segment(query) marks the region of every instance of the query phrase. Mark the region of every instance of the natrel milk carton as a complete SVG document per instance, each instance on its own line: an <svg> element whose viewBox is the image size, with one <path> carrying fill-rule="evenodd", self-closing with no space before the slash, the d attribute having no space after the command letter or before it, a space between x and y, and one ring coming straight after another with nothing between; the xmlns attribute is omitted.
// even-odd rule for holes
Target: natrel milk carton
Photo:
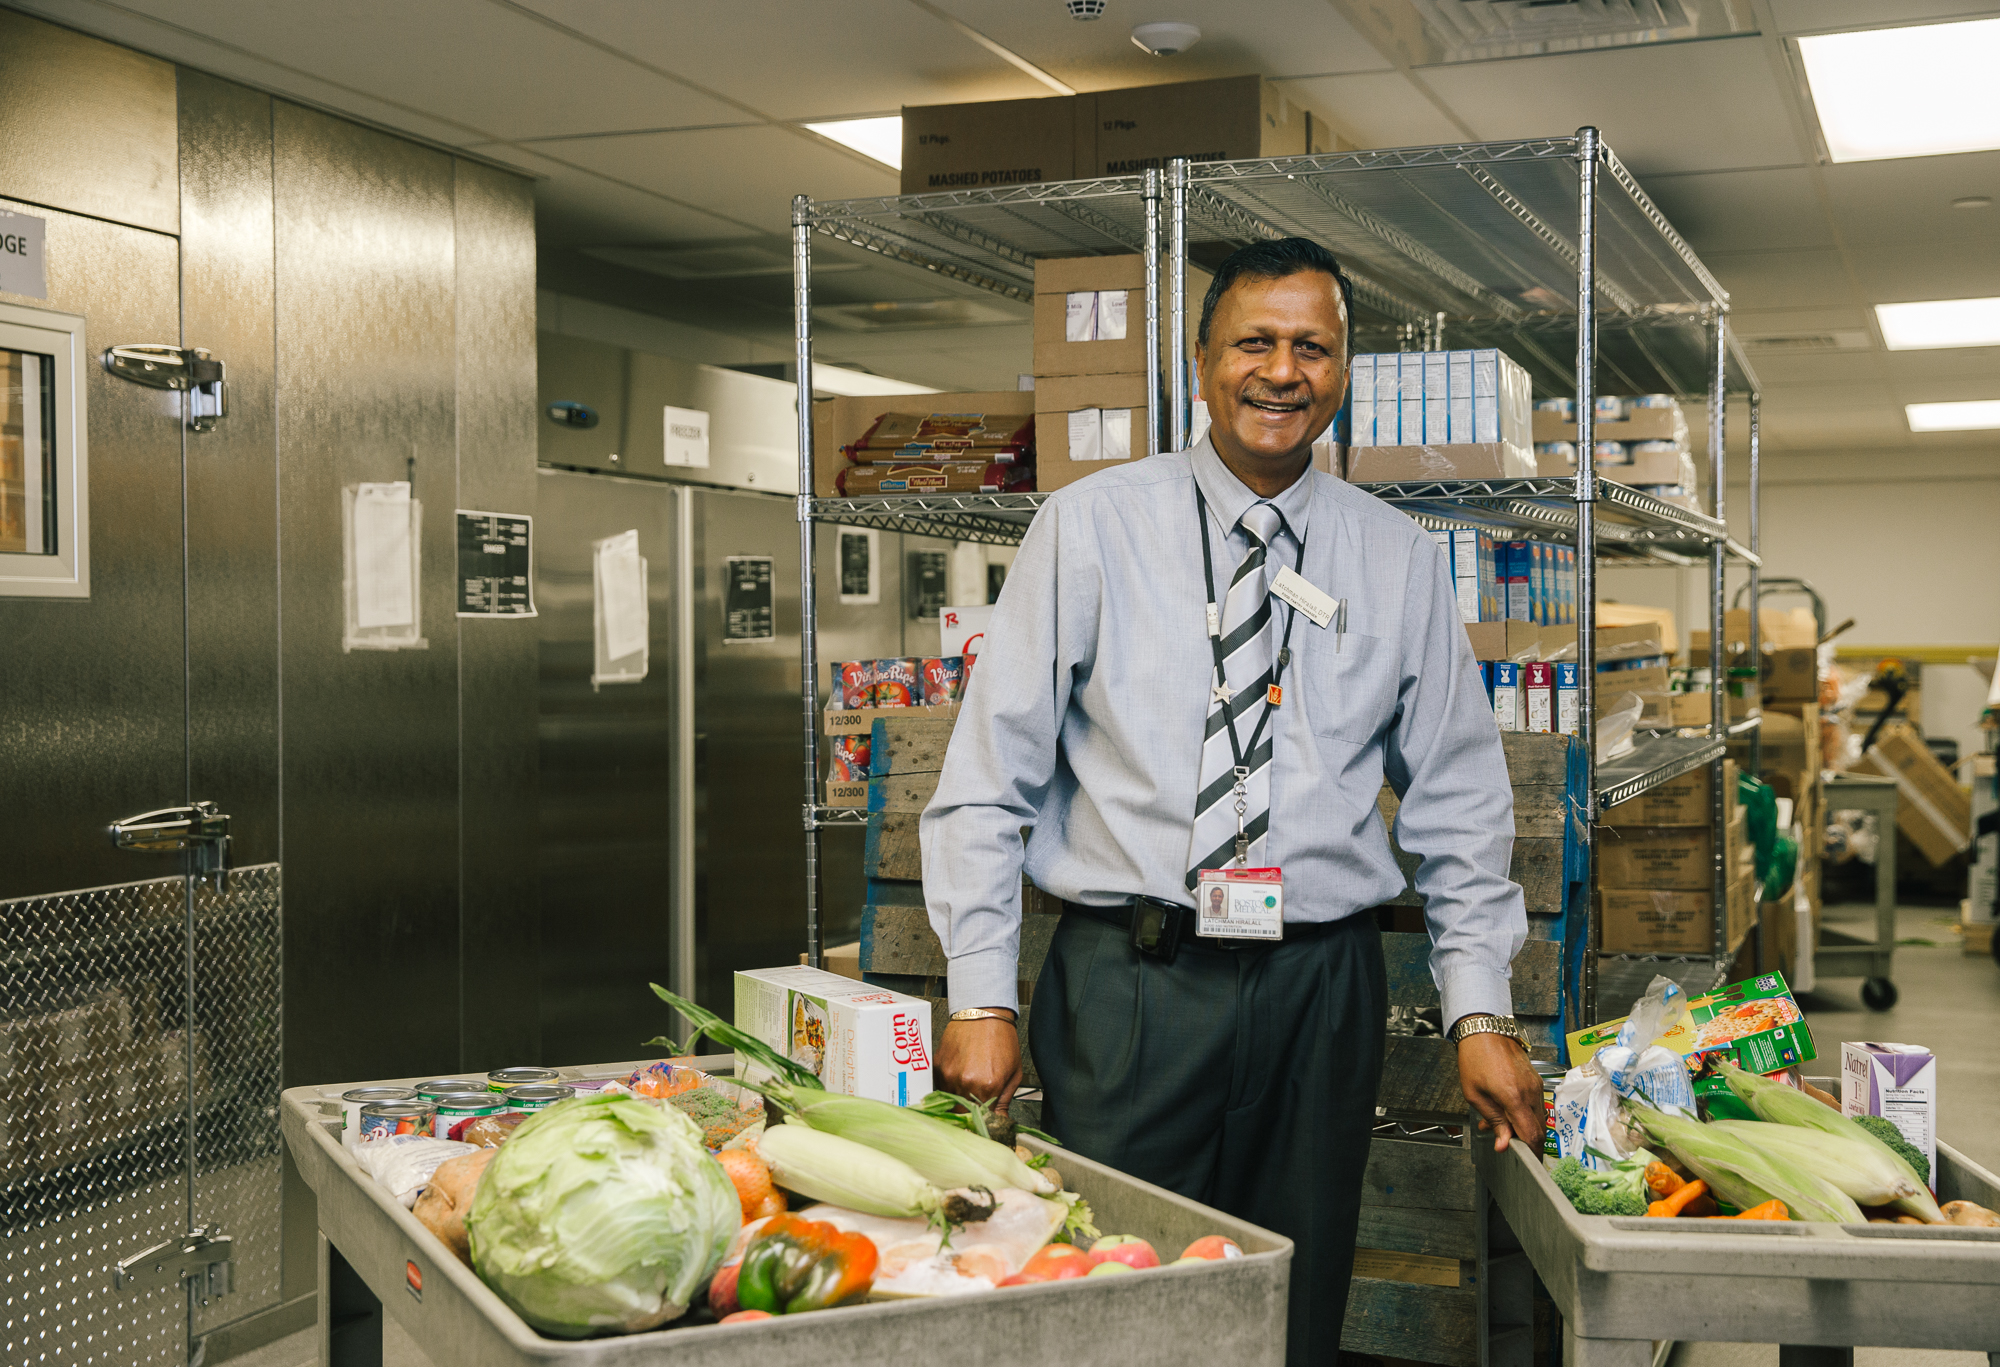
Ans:
<svg viewBox="0 0 2000 1367"><path fill-rule="evenodd" d="M1935 1186L1938 1082L1936 1058L1927 1047L1895 1043L1843 1042L1841 1069L1842 1112L1849 1116L1878 1115L1890 1120L1912 1146L1924 1153L1931 1165L1932 1181Z"/></svg>
<svg viewBox="0 0 2000 1367"><path fill-rule="evenodd" d="M927 1001L808 967L783 967L734 973L734 1018L736 1026L810 1069L828 1090L908 1106L932 1091L931 1004ZM766 1074L739 1054L735 1059L738 1074L758 1081Z"/></svg>

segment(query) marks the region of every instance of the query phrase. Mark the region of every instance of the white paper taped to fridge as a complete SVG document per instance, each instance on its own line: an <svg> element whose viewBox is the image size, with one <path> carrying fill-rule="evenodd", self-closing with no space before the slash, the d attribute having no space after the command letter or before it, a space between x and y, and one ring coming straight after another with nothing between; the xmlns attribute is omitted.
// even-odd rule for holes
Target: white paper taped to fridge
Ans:
<svg viewBox="0 0 2000 1367"><path fill-rule="evenodd" d="M354 504L355 603L358 628L409 626L414 618L411 547L411 485L405 482L359 484Z"/></svg>
<svg viewBox="0 0 2000 1367"><path fill-rule="evenodd" d="M649 610L645 570L639 554L637 529L633 529L595 542L597 582L604 625L606 659L615 661L638 653L646 649L649 636Z"/></svg>

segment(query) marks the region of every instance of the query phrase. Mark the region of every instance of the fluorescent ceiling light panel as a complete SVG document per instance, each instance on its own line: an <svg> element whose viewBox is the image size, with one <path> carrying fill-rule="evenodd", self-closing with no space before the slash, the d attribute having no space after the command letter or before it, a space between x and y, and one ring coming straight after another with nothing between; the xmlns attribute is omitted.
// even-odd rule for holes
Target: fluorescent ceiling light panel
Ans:
<svg viewBox="0 0 2000 1367"><path fill-rule="evenodd" d="M2000 18L1842 33L1799 38L1798 45L1830 159L1843 162L2000 149L2000 101L1995 92L1996 73L2000 73Z"/></svg>
<svg viewBox="0 0 2000 1367"><path fill-rule="evenodd" d="M880 117L804 123L804 127L893 168L901 169L902 116Z"/></svg>
<svg viewBox="0 0 2000 1367"><path fill-rule="evenodd" d="M1933 432L2000 429L2000 399L1989 400L1923 403L1906 405L1906 416L1912 432Z"/></svg>
<svg viewBox="0 0 2000 1367"><path fill-rule="evenodd" d="M1892 350L2000 346L2000 298L1985 298L1885 304L1875 306L1885 343Z"/></svg>
<svg viewBox="0 0 2000 1367"><path fill-rule="evenodd" d="M865 372L816 363L811 367L814 392L845 396L863 396L938 393L934 388Z"/></svg>

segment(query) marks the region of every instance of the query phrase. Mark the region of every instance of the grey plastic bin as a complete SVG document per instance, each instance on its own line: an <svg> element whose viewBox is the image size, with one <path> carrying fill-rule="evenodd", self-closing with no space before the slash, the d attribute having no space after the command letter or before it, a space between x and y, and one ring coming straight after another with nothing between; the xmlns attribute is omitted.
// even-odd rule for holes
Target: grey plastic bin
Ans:
<svg viewBox="0 0 2000 1367"><path fill-rule="evenodd" d="M1480 1175L1564 1319L1565 1367L1650 1367L1655 1340L1987 1351L2000 1367L2000 1230L1926 1226L1637 1219L1578 1215L1536 1157L1517 1144L1500 1155L1488 1143L1474 1145ZM1939 1200L1965 1199L2000 1210L2000 1179L1940 1142L1937 1183Z"/></svg>
<svg viewBox="0 0 2000 1367"><path fill-rule="evenodd" d="M283 1133L302 1177L317 1197L320 1244L320 1328L328 1367L381 1362L381 1314L392 1316L438 1367L614 1367L671 1361L678 1367L742 1367L785 1360L821 1367L893 1367L947 1356L957 1367L1006 1367L1072 1360L1081 1345L1146 1363L1283 1367L1291 1241L1073 1154L1057 1151L1065 1186L1089 1200L1100 1229L1146 1236L1170 1258L1199 1236L1224 1233L1245 1248L1244 1258L938 1300L884 1302L742 1325L692 1327L578 1341L544 1338L526 1324L353 1160L321 1106L344 1087L288 1089L281 1099ZM599 1076L621 1070L606 1065L564 1072Z"/></svg>

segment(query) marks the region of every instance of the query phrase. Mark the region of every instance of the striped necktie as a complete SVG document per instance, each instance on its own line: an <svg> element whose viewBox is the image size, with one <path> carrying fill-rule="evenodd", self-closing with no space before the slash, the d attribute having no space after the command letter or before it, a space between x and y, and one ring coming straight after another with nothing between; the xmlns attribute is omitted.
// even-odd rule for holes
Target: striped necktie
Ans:
<svg viewBox="0 0 2000 1367"><path fill-rule="evenodd" d="M1290 533L1282 514L1270 503L1259 502L1247 509L1237 525L1250 547L1234 574L1220 610L1224 678L1215 680L1206 722L1186 886L1193 891L1200 870L1234 866L1237 831L1236 758L1223 709L1233 715L1238 743L1248 747L1267 707L1274 662L1268 552L1277 536ZM1243 830L1250 838L1248 866L1262 867L1269 816L1269 771L1274 750L1270 722L1245 758Z"/></svg>

